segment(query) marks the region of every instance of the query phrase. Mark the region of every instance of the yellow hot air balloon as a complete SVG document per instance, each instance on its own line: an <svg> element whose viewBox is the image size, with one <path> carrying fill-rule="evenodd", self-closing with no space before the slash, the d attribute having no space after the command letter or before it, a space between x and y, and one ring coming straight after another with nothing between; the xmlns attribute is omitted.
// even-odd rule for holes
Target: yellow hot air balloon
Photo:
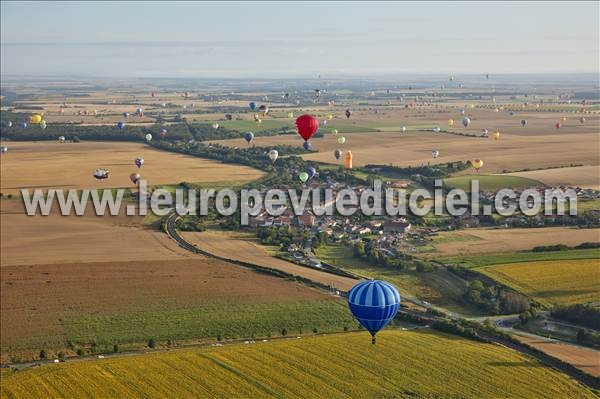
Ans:
<svg viewBox="0 0 600 399"><path fill-rule="evenodd" d="M499 112L499 108L495 108L494 111L494 112L498 113Z"/></svg>
<svg viewBox="0 0 600 399"><path fill-rule="evenodd" d="M454 120L453 119L449 119L448 121L448 125L451 126L455 125L454 124Z"/></svg>
<svg viewBox="0 0 600 399"><path fill-rule="evenodd" d="M31 116L31 123L38 124L43 120L42 115L38 114L35 114Z"/></svg>
<svg viewBox="0 0 600 399"><path fill-rule="evenodd" d="M292 118L294 117L294 113L292 112L288 112L287 116L288 118Z"/></svg>
<svg viewBox="0 0 600 399"><path fill-rule="evenodd" d="M332 132L335 136L336 135L338 134L338 130L337 129L333 129Z"/></svg>
<svg viewBox="0 0 600 399"><path fill-rule="evenodd" d="M254 120L258 122L260 118L258 114L254 114Z"/></svg>
<svg viewBox="0 0 600 399"><path fill-rule="evenodd" d="M484 162L480 159L476 159L471 162L471 163L474 169L478 172L481 167L483 166Z"/></svg>
<svg viewBox="0 0 600 399"><path fill-rule="evenodd" d="M327 117L328 120L332 120L333 119L333 115L332 114L328 114Z"/></svg>
<svg viewBox="0 0 600 399"><path fill-rule="evenodd" d="M562 121L566 121L567 119L567 117L562 117Z"/></svg>
<svg viewBox="0 0 600 399"><path fill-rule="evenodd" d="M347 139L343 136L340 136L337 140L339 144L344 144L346 140Z"/></svg>
<svg viewBox="0 0 600 399"><path fill-rule="evenodd" d="M495 140L499 140L500 136L500 132L498 130L496 131L495 131L492 137Z"/></svg>

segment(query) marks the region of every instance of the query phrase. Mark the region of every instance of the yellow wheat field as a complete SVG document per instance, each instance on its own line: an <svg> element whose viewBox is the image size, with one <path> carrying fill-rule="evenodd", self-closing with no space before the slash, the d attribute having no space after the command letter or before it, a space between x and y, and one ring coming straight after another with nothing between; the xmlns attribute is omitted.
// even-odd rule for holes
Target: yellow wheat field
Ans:
<svg viewBox="0 0 600 399"><path fill-rule="evenodd" d="M586 259L584 260L570 260L515 263L485 267L478 270L499 281L523 293L544 304L571 305L569 304L596 302L600 302L600 259Z"/></svg>
<svg viewBox="0 0 600 399"><path fill-rule="evenodd" d="M410 397L427 398L594 398L593 393L562 374L518 353L503 347L431 332L397 331L381 332L376 346L371 344L368 332L350 333L245 345L235 345L218 348L188 350L50 365L18 372L4 372L0 396L25 398L80 397L158 398L169 397L338 398Z"/></svg>

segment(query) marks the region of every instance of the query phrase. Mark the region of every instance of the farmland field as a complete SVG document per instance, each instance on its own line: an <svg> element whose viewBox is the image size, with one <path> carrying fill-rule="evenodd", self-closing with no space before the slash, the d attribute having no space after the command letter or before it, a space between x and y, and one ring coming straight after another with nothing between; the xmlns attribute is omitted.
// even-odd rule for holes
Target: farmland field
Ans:
<svg viewBox="0 0 600 399"><path fill-rule="evenodd" d="M496 191L505 188L509 188L516 189L533 187L541 185L538 181L523 177L508 175L487 175L479 174L477 175L452 177L442 180L447 187L459 189L467 192L471 192L471 180L479 180L479 191Z"/></svg>
<svg viewBox="0 0 600 399"><path fill-rule="evenodd" d="M2 176L0 189L3 194L20 193L20 188L61 188L65 189L134 187L129 179L131 173L138 172L147 180L149 185L171 184L182 182L210 182L235 181L239 182L255 180L264 174L260 171L245 166L225 164L219 162L157 150L150 146L137 143L123 142L91 142L71 143L45 142L10 142L8 154L2 156ZM96 180L92 176L96 168L105 168L110 170L110 179ZM140 170L135 166L134 159L141 156L146 160L144 165Z"/></svg>
<svg viewBox="0 0 600 399"><path fill-rule="evenodd" d="M540 181L547 185L556 186L560 185L575 186L600 190L600 165L594 165L592 166L570 167L555 169L536 170L532 171L512 173L508 175L532 179Z"/></svg>
<svg viewBox="0 0 600 399"><path fill-rule="evenodd" d="M586 260L547 261L503 264L480 268L479 271L520 292L546 305L570 305L580 303L600 303L600 261L596 259L588 259Z"/></svg>
<svg viewBox="0 0 600 399"><path fill-rule="evenodd" d="M261 246L257 239L247 234L222 231L206 231L201 233L191 232L181 232L184 238L206 252L232 260L236 260L251 263L278 270L308 279L346 291L358 282L357 280L328 273L302 266L280 259L274 257Z"/></svg>
<svg viewBox="0 0 600 399"><path fill-rule="evenodd" d="M2 380L1 397L76 397L87 396L137 397L142 391L146 397L272 397L305 398L309 392L311 397L407 397L516 398L594 398L592 392L561 374L509 349L491 344L484 344L433 332L385 331L380 333L377 345L372 346L367 333L352 333L240 345L149 354L46 366L15 372L4 372Z"/></svg>
<svg viewBox="0 0 600 399"><path fill-rule="evenodd" d="M213 340L219 335L224 339L256 336L279 335L282 328L287 328L291 334L311 332L313 328L323 331L342 331L344 325L352 330L356 327L343 300L297 283L259 273L238 266L198 256L191 259L160 261L122 261L3 267L1 271L1 336L2 360L29 360L45 349L52 353L63 351L71 354L78 348L89 349L93 341L99 351L111 350L113 344L119 344L123 349L143 346L152 337L162 346L168 340L194 341Z"/></svg>
<svg viewBox="0 0 600 399"><path fill-rule="evenodd" d="M571 364L585 372L600 378L600 363L598 360L598 351L593 349L563 343L556 341L549 341L545 339L539 339L519 334L513 336L520 341L559 359Z"/></svg>
<svg viewBox="0 0 600 399"><path fill-rule="evenodd" d="M525 228L498 229L484 228L474 228L457 231L441 232L434 239L433 244L436 251L427 255L444 256L474 255L476 254L530 250L535 247L560 244L575 246L585 242L597 242L600 236L600 229L596 228L588 229L583 229L567 227L546 227L537 229Z"/></svg>

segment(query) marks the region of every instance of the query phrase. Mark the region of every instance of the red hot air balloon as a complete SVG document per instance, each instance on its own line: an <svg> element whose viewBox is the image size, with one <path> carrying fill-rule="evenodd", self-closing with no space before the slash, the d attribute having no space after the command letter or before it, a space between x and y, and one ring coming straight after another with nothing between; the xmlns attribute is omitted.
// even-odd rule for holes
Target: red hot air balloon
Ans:
<svg viewBox="0 0 600 399"><path fill-rule="evenodd" d="M306 141L308 141L318 129L319 125L318 119L311 115L305 114L296 119L296 125L298 134Z"/></svg>
<svg viewBox="0 0 600 399"><path fill-rule="evenodd" d="M555 127L558 129L562 126L561 125L560 123L556 123Z"/></svg>

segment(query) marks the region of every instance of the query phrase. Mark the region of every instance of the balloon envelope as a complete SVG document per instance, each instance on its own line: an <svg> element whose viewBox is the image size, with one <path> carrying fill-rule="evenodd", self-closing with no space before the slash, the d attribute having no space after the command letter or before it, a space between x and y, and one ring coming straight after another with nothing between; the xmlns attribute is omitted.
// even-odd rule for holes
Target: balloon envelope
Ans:
<svg viewBox="0 0 600 399"><path fill-rule="evenodd" d="M344 144L346 140L347 139L343 136L340 136L337 140L339 144Z"/></svg>
<svg viewBox="0 0 600 399"><path fill-rule="evenodd" d="M274 150L270 150L268 154L269 158L273 163L277 160L278 156L278 151L273 149Z"/></svg>
<svg viewBox="0 0 600 399"><path fill-rule="evenodd" d="M312 179L316 174L316 169L314 167L310 166L308 168L307 166L306 172L308 173L309 177L309 179Z"/></svg>
<svg viewBox="0 0 600 399"><path fill-rule="evenodd" d="M118 122L116 126L118 127L116 128L123 129L125 126L126 125L122 122Z"/></svg>
<svg viewBox="0 0 600 399"><path fill-rule="evenodd" d="M308 173L304 172L303 172L299 174L299 178L302 183L305 183L309 178L309 177Z"/></svg>
<svg viewBox="0 0 600 399"><path fill-rule="evenodd" d="M358 321L366 330L370 332L373 338L373 343L375 343L375 334L388 324L395 316L400 306L401 298L396 288L392 285L384 281L378 280L371 280L361 282L354 286L348 293L348 304L351 312Z"/></svg>
<svg viewBox="0 0 600 399"><path fill-rule="evenodd" d="M146 134L145 138L147 141L151 141L152 139L152 135L150 134Z"/></svg>
<svg viewBox="0 0 600 399"><path fill-rule="evenodd" d="M465 128L469 125L471 121L470 118L466 117L464 119L463 117L462 123Z"/></svg>
<svg viewBox="0 0 600 399"><path fill-rule="evenodd" d="M251 132L247 132L245 133L244 134L244 138L249 144L254 138L254 134Z"/></svg>
<svg viewBox="0 0 600 399"><path fill-rule="evenodd" d="M35 114L31 116L31 122L35 124L37 124L41 122L42 120L42 116L39 114Z"/></svg>
<svg viewBox="0 0 600 399"><path fill-rule="evenodd" d="M311 143L309 141L305 141L303 144L303 148L308 151L309 150L311 149Z"/></svg>
<svg viewBox="0 0 600 399"><path fill-rule="evenodd" d="M310 139L318 129L319 123L318 119L311 115L305 114L297 118L296 121L297 132L305 141Z"/></svg>
<svg viewBox="0 0 600 399"><path fill-rule="evenodd" d="M255 110L257 106L255 102L251 102L250 101L249 106L251 110Z"/></svg>
<svg viewBox="0 0 600 399"><path fill-rule="evenodd" d="M483 161L479 159L476 159L472 161L472 166L477 170L479 170L483 165Z"/></svg>
<svg viewBox="0 0 600 399"><path fill-rule="evenodd" d="M334 152L334 155L337 160L339 160L342 154L342 151L340 149L336 149Z"/></svg>
<svg viewBox="0 0 600 399"><path fill-rule="evenodd" d="M130 180L135 184L137 184L138 180L141 178L140 174L136 173L132 173L130 176Z"/></svg>

